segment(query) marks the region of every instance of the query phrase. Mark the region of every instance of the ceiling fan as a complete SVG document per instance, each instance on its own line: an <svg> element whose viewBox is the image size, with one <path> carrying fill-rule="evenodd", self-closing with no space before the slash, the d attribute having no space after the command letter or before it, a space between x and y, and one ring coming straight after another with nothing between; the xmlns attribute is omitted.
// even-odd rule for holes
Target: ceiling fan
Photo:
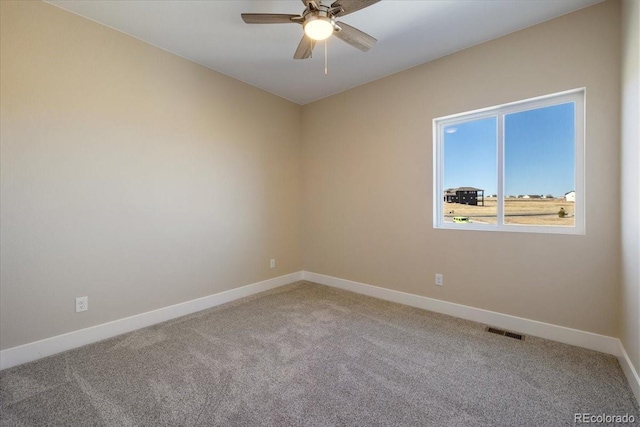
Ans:
<svg viewBox="0 0 640 427"><path fill-rule="evenodd" d="M301 15L284 14L244 13L240 15L246 24L266 24L295 23L303 26L304 34L294 54L294 59L306 59L310 57L317 41L324 40L333 35L354 47L363 51L367 51L377 42L375 38L345 23L336 21L336 18L344 16L372 5L381 0L302 0L305 8Z"/></svg>

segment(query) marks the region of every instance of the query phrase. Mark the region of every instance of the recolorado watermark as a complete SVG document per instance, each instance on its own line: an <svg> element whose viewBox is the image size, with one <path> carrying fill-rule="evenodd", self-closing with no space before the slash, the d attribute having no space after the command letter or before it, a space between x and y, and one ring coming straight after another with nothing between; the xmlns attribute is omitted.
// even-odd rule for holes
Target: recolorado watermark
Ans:
<svg viewBox="0 0 640 427"><path fill-rule="evenodd" d="M574 424L598 424L611 423L630 424L635 422L635 416L630 414L618 415L604 414L576 413L574 413Z"/></svg>

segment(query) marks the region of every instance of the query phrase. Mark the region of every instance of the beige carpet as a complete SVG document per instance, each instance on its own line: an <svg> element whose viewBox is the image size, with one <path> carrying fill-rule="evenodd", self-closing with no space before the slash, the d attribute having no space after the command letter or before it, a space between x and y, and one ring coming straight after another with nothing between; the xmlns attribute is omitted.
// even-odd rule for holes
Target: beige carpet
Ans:
<svg viewBox="0 0 640 427"><path fill-rule="evenodd" d="M348 426L489 426L540 426L573 425L574 413L622 415L630 414L640 421L640 411L615 357L528 336L525 342L485 332L483 325L306 282L299 282L281 288L15 368L0 372L0 425L5 426L214 426Z"/></svg>

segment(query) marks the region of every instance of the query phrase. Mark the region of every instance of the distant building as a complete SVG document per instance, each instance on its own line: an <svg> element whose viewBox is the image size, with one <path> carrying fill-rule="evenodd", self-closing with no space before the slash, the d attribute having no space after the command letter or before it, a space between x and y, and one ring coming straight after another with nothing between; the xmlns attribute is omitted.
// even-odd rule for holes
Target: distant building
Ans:
<svg viewBox="0 0 640 427"><path fill-rule="evenodd" d="M460 187L458 188L452 188L445 190L444 197L444 201L450 203L456 203L470 205L478 205L478 198L480 198L480 202L483 207L484 205L484 191L485 190L471 187Z"/></svg>
<svg viewBox="0 0 640 427"><path fill-rule="evenodd" d="M568 202L575 202L575 191L572 191L565 193L565 200Z"/></svg>
<svg viewBox="0 0 640 427"><path fill-rule="evenodd" d="M527 199L532 198L528 195L523 195L522 198Z"/></svg>

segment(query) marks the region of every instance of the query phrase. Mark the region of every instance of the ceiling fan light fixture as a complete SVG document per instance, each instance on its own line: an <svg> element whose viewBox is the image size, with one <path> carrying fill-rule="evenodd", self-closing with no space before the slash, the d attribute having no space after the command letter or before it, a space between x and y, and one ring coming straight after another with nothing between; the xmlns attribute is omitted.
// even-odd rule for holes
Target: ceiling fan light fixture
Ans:
<svg viewBox="0 0 640 427"><path fill-rule="evenodd" d="M330 17L315 17L312 19L307 19L304 25L304 31L306 35L312 39L317 41L324 40L331 36L334 31L334 25Z"/></svg>

